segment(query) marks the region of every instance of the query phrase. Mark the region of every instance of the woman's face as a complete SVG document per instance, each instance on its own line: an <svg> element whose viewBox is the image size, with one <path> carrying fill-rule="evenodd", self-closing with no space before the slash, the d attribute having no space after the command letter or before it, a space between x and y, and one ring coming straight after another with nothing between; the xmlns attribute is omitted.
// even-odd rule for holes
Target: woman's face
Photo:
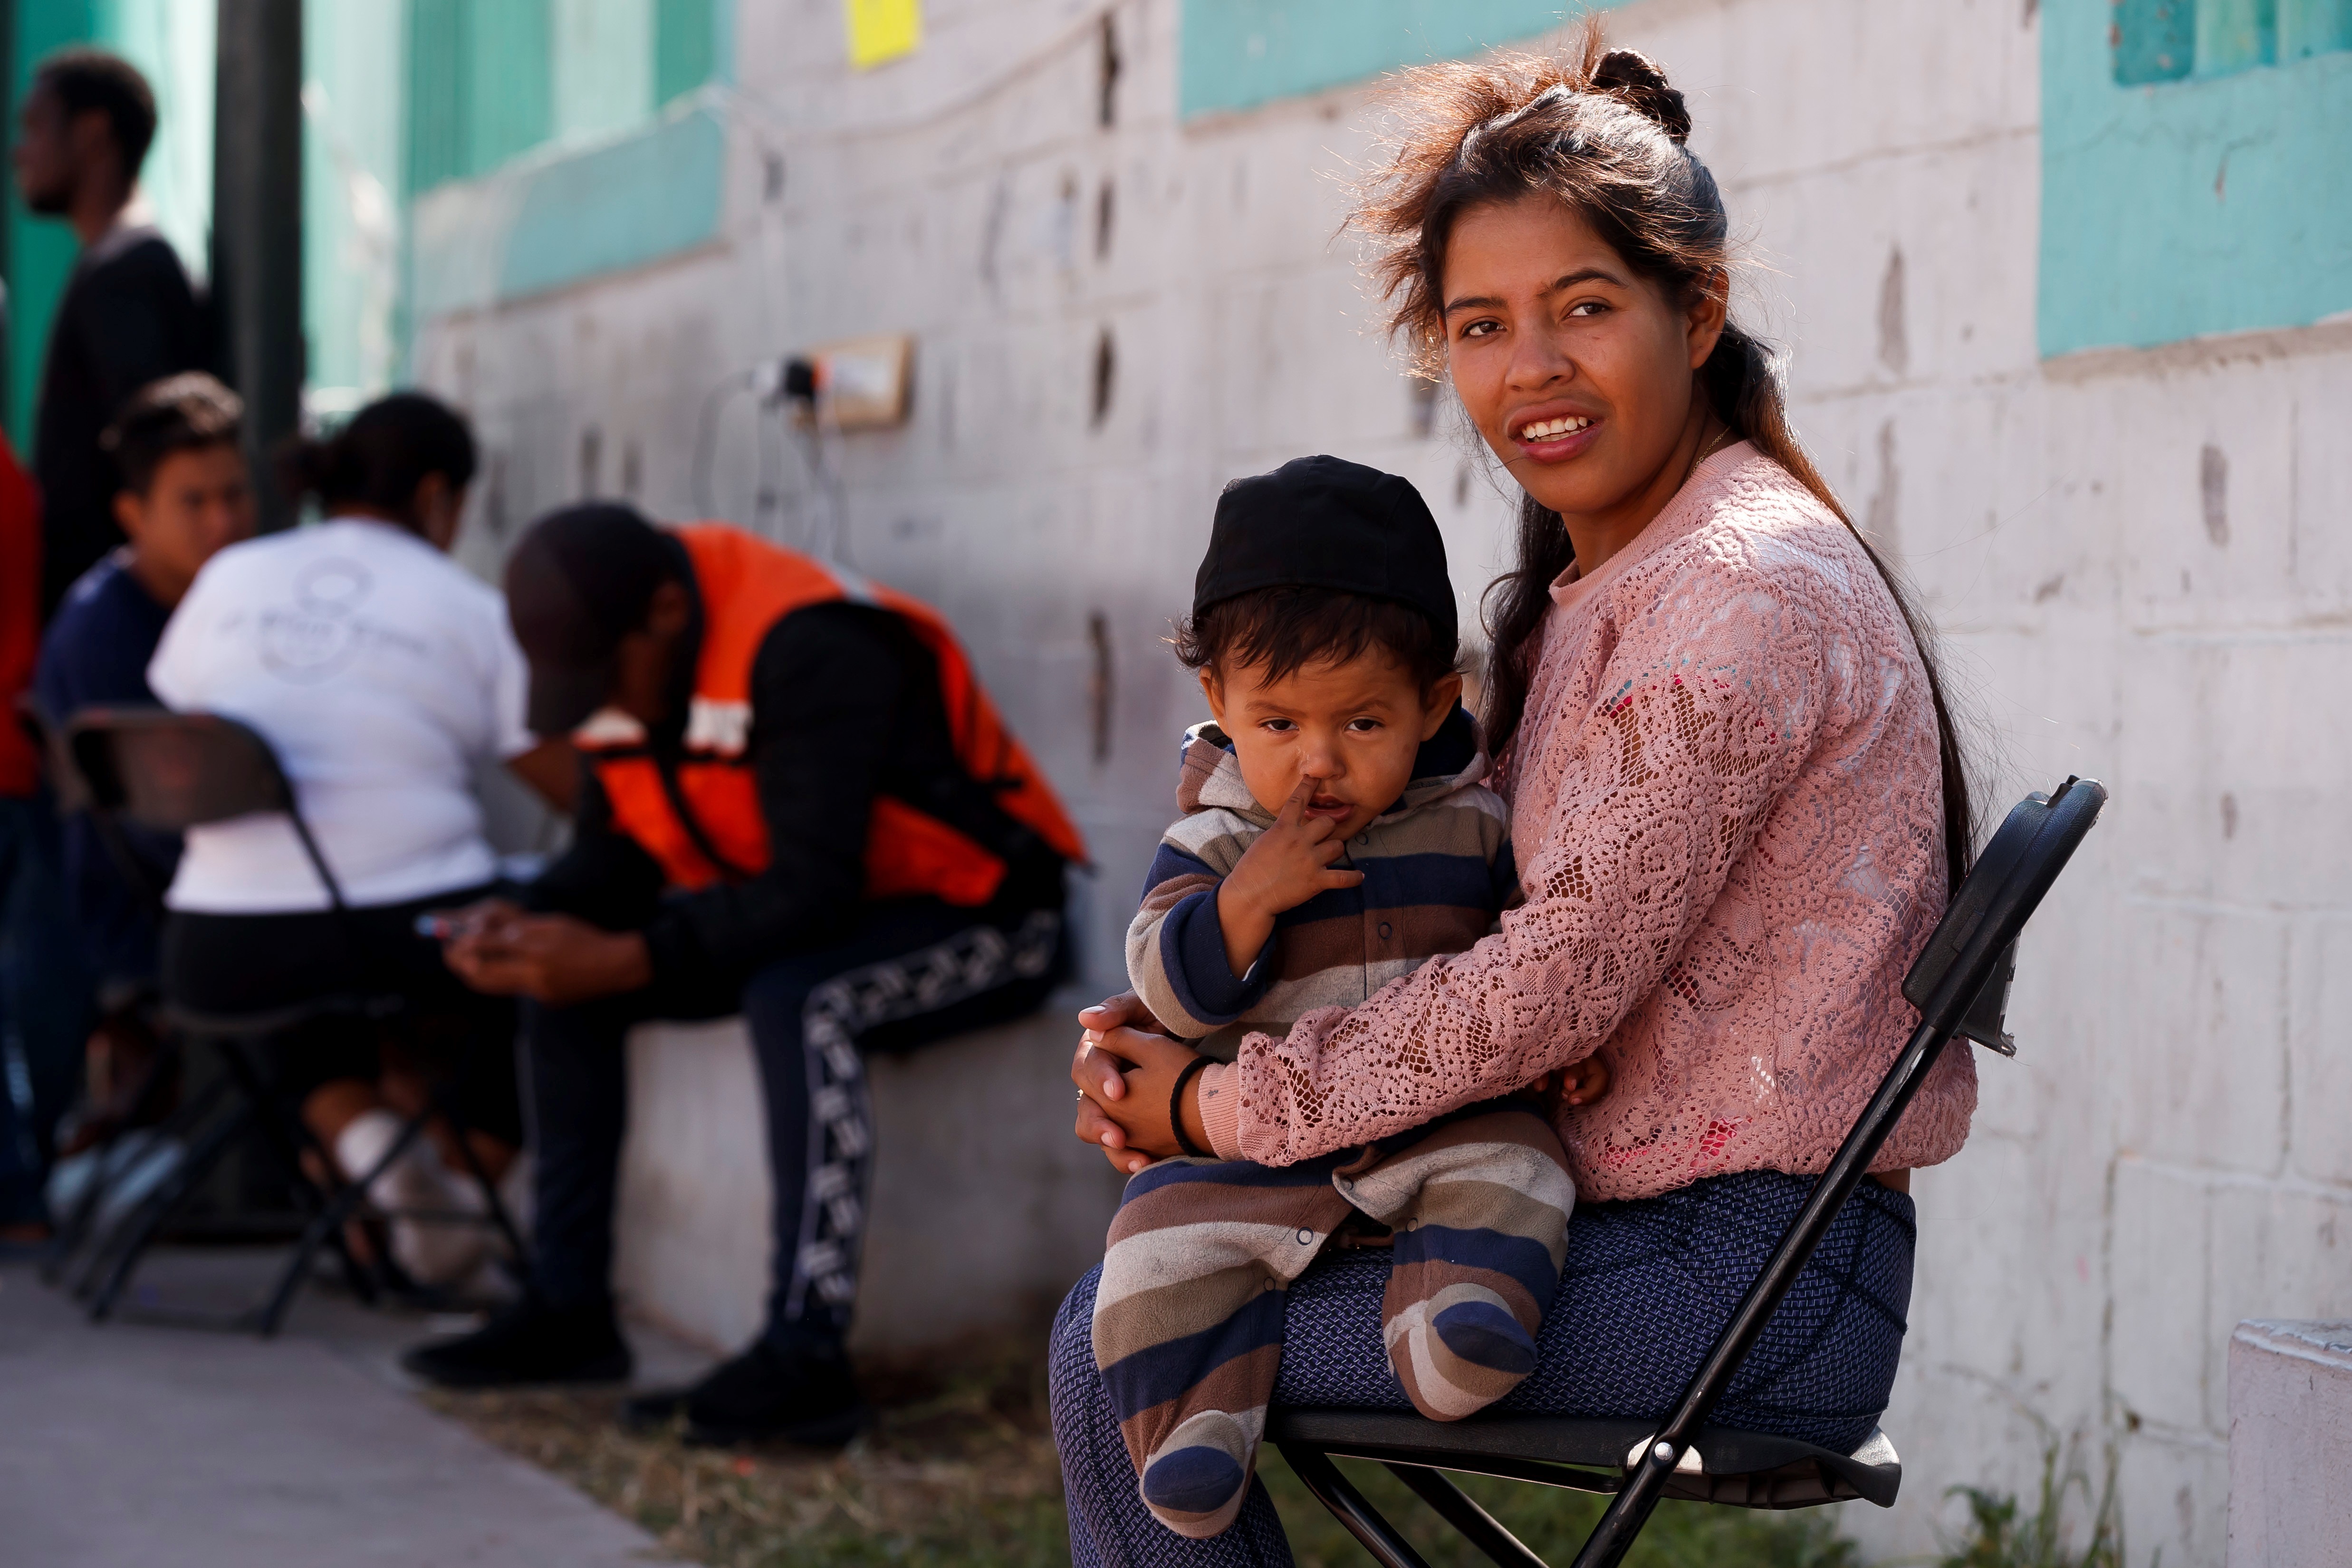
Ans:
<svg viewBox="0 0 2352 1568"><path fill-rule="evenodd" d="M1706 299L1688 307L1640 276L1570 206L1548 195L1474 206L1457 216L1448 240L1441 293L1451 378L1464 406L1494 452L1533 497L1568 520L1574 534L1581 519L1601 528L1628 521L1637 531L1681 483L1682 470L1667 467L1691 441L1696 393L1693 373L1711 353L1724 321L1720 300Z"/></svg>

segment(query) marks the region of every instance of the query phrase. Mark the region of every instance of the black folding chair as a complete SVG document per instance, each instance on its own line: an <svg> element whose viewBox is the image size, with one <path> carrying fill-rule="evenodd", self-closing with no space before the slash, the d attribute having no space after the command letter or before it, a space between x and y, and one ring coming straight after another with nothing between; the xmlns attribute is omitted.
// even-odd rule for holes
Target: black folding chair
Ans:
<svg viewBox="0 0 2352 1568"><path fill-rule="evenodd" d="M91 1150L99 1169L68 1214L58 1217L39 1269L46 1283L57 1284L99 1221L108 1193L140 1158L146 1140L135 1140L127 1150L121 1145L125 1134L148 1131L180 1079L178 1042L167 1033L159 1042L157 1055L125 1111L121 1125ZM60 815L85 815L121 877L144 907L160 917L165 888L152 867L135 850L114 813L95 802L62 726L31 690L19 694L16 705L17 722L39 752L53 802ZM191 1112L200 1118L210 1099L206 1089L200 1089ZM169 1119L153 1134L169 1139L173 1131Z"/></svg>
<svg viewBox="0 0 2352 1568"><path fill-rule="evenodd" d="M252 1132L310 1217L272 1292L233 1322L274 1336L322 1247L335 1249L355 1294L373 1303L381 1293L374 1273L352 1257L343 1226L358 1214L373 1180L397 1162L439 1113L457 1128L456 1143L486 1199L486 1215L404 1211L391 1216L430 1223L492 1225L503 1237L519 1269L527 1256L520 1233L473 1149L450 1086L436 1085L426 1109L409 1118L376 1166L348 1183L339 1178L332 1155L318 1142L280 1088L267 1047L294 1030L331 1018L374 1029L397 1021L405 1006L398 994L354 991L326 994L294 1006L241 1015L207 1014L167 1004L164 1019L174 1034L216 1047L226 1071L181 1112L186 1146L178 1166L100 1240L76 1288L96 1321L111 1314L148 1248L184 1208L234 1143ZM240 816L272 813L286 816L349 939L355 970L365 971L366 952L350 925L350 909L268 741L248 727L218 715L137 708L94 708L75 715L67 728L67 751L90 810L157 831L177 832ZM302 1168L306 1152L324 1174L323 1182Z"/></svg>
<svg viewBox="0 0 2352 1568"><path fill-rule="evenodd" d="M1891 1507L1902 1479L1898 1456L1882 1431L1845 1455L1791 1439L1711 1426L1708 1418L1747 1355L1948 1042L1957 1035L2012 1056L2003 1020L2018 935L2095 821L2107 794L2098 782L2070 777L2049 795L2032 795L2013 809L1983 852L1904 983L1904 995L1921 1012L1918 1025L1665 1422L1487 1415L1444 1425L1406 1413L1276 1408L1266 1431L1305 1485L1385 1568L1427 1568L1423 1560L1332 1463L1334 1455L1380 1461L1474 1545L1503 1568L1545 1568L1544 1562L1440 1472L1491 1475L1614 1496L1577 1558L1574 1568L1609 1568L1620 1563L1663 1496L1753 1508L1790 1509L1856 1499Z"/></svg>

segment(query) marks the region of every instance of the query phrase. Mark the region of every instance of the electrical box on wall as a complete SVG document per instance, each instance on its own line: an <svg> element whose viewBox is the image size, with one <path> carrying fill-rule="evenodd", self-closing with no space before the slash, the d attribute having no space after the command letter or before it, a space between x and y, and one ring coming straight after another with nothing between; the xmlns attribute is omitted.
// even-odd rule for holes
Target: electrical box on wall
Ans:
<svg viewBox="0 0 2352 1568"><path fill-rule="evenodd" d="M913 340L906 333L867 335L816 346L805 351L787 371L787 394L808 397L817 421L841 430L893 428L904 423L908 415ZM805 390L792 384L799 363L807 365Z"/></svg>

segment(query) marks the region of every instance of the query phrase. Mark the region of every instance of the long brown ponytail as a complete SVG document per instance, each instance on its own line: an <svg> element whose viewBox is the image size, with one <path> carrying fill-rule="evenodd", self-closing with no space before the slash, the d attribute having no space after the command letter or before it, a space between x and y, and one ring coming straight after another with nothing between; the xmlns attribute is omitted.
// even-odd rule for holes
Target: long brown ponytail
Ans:
<svg viewBox="0 0 2352 1568"><path fill-rule="evenodd" d="M1393 160L1362 189L1351 224L1375 242L1374 276L1392 303L1391 328L1412 346L1422 374L1442 376L1445 347L1440 298L1446 245L1455 220L1470 207L1549 193L1574 208L1640 274L1685 300L1729 287L1728 217L1714 176L1685 145L1693 125L1683 98L1654 63L1635 51L1605 48L1600 22L1590 19L1567 55L1445 63L1405 72L1391 100L1403 124ZM1957 889L1971 861L1976 830L1969 780L1945 693L1933 631L1904 584L1860 531L1791 432L1772 351L1730 321L1696 377L1717 417L1798 479L1855 533L1908 626L1922 658L1938 731L1949 887ZM1501 757L1520 726L1551 584L1573 562L1573 547L1559 514L1522 495L1516 565L1488 588L1486 618L1491 650L1483 715L1490 749Z"/></svg>

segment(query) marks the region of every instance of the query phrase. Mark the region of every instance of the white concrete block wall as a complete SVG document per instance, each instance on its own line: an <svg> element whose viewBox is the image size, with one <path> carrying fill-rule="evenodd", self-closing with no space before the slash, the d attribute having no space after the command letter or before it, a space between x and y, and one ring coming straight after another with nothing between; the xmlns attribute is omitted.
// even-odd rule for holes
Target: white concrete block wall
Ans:
<svg viewBox="0 0 2352 1568"><path fill-rule="evenodd" d="M1924 590L1977 735L1993 807L2074 770L2105 778L2116 804L2031 932L2012 1010L2021 1057L1985 1064L1978 1130L1961 1158L1916 1180L1923 1236L1910 1345L1888 1423L1911 1472L1895 1511L1847 1508L1843 1523L1886 1556L1926 1550L1949 1484L2033 1488L2045 1429L2117 1457L2132 1562L2219 1563L2227 1486L2224 1346L2237 1319L2352 1313L2352 832L2342 699L2352 668L2352 325L2041 363L2035 346L2041 46L2032 0L1893 6L1855 0L1644 0L1612 15L1616 35L1669 66L1759 268L1747 286L1761 323L1790 347L1795 417L1825 471ZM1176 0L1118 0L1117 123L1097 124L1098 2L934 0L918 56L862 77L845 68L834 0L742 6L726 242L642 272L419 330L417 364L475 410L499 463L467 547L487 563L531 513L582 493L581 435L597 426L607 494L634 447L642 500L665 516L691 514L697 412L710 387L761 358L853 331L917 334L916 411L904 430L829 440L856 565L947 610L1090 836L1099 874L1082 889L1088 981L1117 983L1118 931L1170 800L1173 738L1199 704L1160 640L1185 601L1218 485L1302 452L1326 449L1410 474L1445 526L1465 607L1505 553L1508 508L1444 407L1428 438L1355 276L1339 178L1369 154L1367 95L1356 89L1183 126L1174 120ZM752 521L758 460L740 401L721 420L713 489L719 510ZM790 455L770 452L784 503L765 525L790 538L818 506ZM1114 683L1105 746L1092 731L1090 616L1108 622ZM1117 353L1109 409L1092 420L1093 362L1105 331ZM1059 1063L992 1057L1050 1100ZM769 155L786 170L780 199L762 199Z"/></svg>

